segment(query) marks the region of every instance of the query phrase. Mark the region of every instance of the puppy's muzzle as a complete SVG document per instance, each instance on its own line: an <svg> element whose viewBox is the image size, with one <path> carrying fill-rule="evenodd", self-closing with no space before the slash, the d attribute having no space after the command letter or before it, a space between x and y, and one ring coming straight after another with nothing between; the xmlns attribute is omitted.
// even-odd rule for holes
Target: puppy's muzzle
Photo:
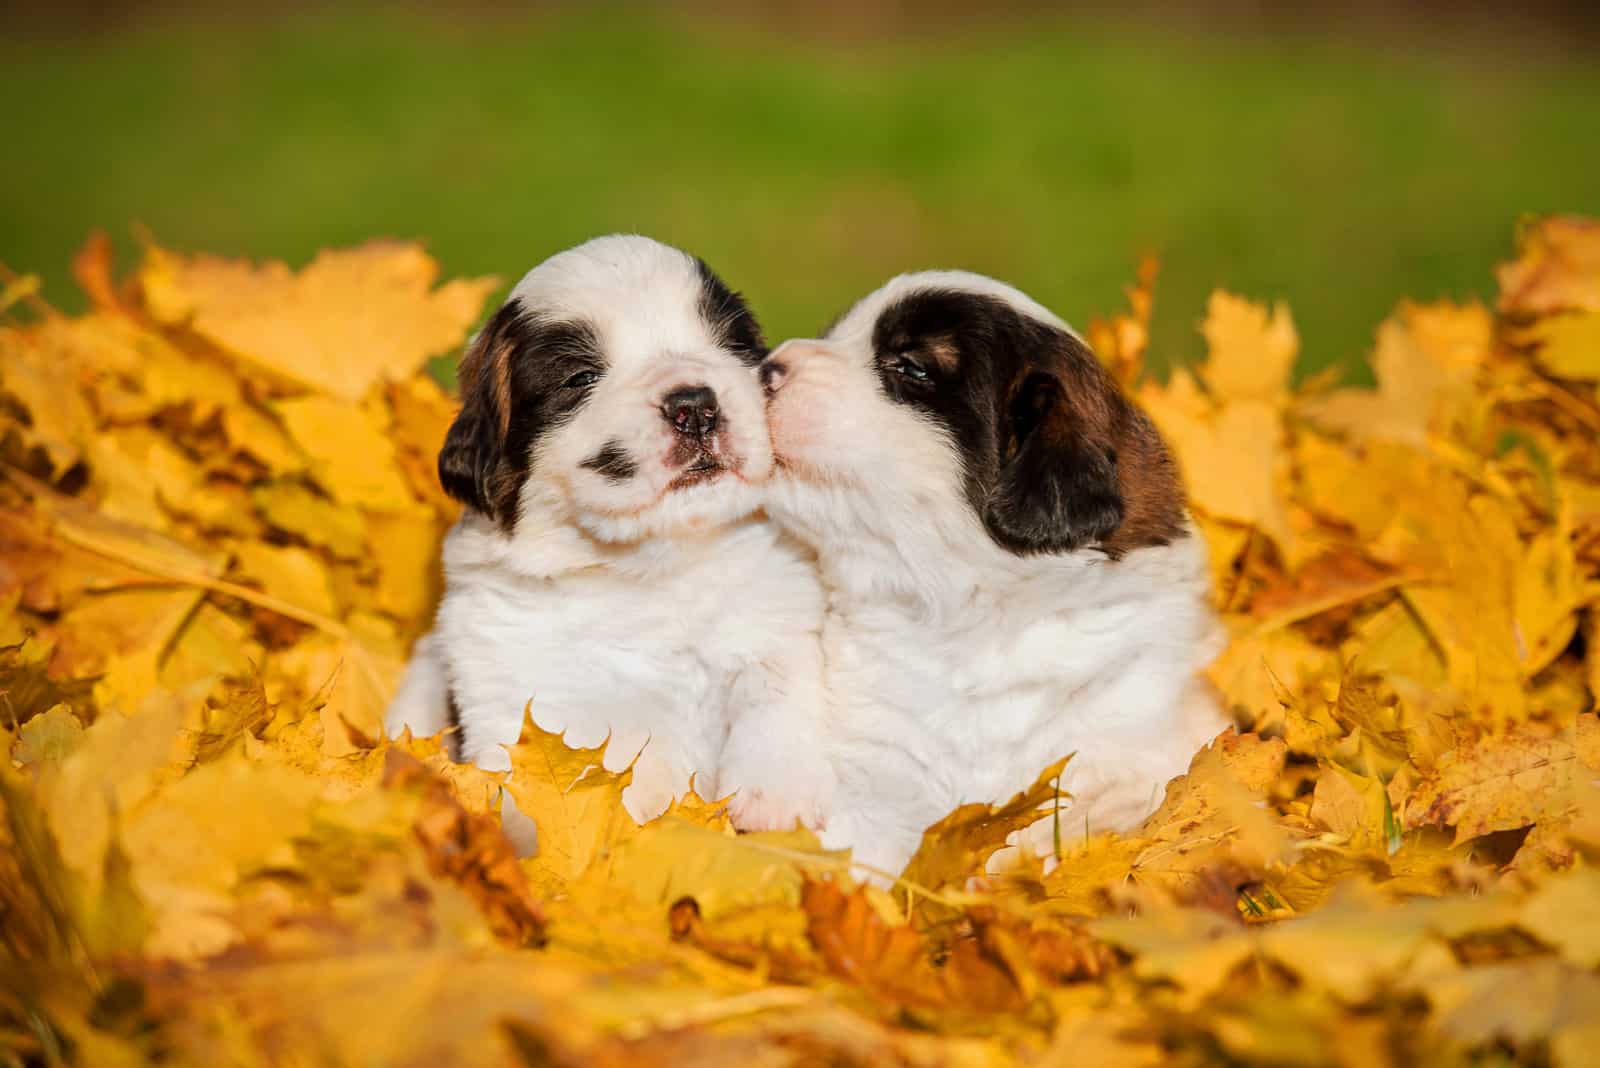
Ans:
<svg viewBox="0 0 1600 1068"><path fill-rule="evenodd" d="M806 339L786 341L771 353L758 369L758 377L765 392L770 396L782 389L791 379L796 369L808 360L832 356L832 351L824 342Z"/></svg>
<svg viewBox="0 0 1600 1068"><path fill-rule="evenodd" d="M761 364L758 373L760 382L765 392L770 395L781 389L788 375L788 366L783 362L774 358L769 358Z"/></svg>
<svg viewBox="0 0 1600 1068"><path fill-rule="evenodd" d="M720 411L714 391L705 385L678 388L666 395L661 406L662 415L672 426L677 433L691 439L704 439L716 431L720 418Z"/></svg>

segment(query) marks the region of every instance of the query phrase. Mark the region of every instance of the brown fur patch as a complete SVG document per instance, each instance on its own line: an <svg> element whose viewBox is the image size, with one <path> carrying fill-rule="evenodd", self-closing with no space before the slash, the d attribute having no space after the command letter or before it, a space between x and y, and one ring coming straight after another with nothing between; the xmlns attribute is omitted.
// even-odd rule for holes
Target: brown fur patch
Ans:
<svg viewBox="0 0 1600 1068"><path fill-rule="evenodd" d="M1124 518L1117 530L1104 546L1109 555L1116 557L1135 549L1167 544L1185 535L1185 498L1178 469L1170 451L1147 415L1128 402L1128 414L1118 434L1119 482L1124 501Z"/></svg>
<svg viewBox="0 0 1600 1068"><path fill-rule="evenodd" d="M462 397L470 396L486 380L494 411L497 417L499 435L503 439L509 431L511 404L510 364L515 348L514 340L486 327L464 355L459 368L458 376Z"/></svg>
<svg viewBox="0 0 1600 1068"><path fill-rule="evenodd" d="M953 339L941 337L929 340L917 349L917 353L926 355L942 370L948 373L958 369L961 359L960 349Z"/></svg>
<svg viewBox="0 0 1600 1068"><path fill-rule="evenodd" d="M1149 417L1139 409L1087 348L1082 349L1086 360L1073 360L1071 373L1064 375L1064 395L1042 432L1060 434L1062 421L1071 424L1079 436L1098 448L1109 449L1115 458L1118 490L1124 503L1121 523L1100 546L1114 558L1136 549L1166 544L1182 536L1185 525L1184 491L1172 455Z"/></svg>

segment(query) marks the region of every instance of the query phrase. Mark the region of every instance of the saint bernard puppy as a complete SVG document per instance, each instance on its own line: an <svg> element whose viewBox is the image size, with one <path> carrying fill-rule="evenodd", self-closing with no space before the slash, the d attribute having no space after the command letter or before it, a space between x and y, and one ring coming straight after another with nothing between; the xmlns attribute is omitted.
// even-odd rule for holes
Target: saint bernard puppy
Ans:
<svg viewBox="0 0 1600 1068"><path fill-rule="evenodd" d="M1051 312L1008 285L961 271L900 276L852 307L822 339L789 341L761 367L778 475L769 490L768 513L816 550L828 600L823 645L828 702L822 743L836 772L835 795L822 841L892 874L903 868L925 828L964 802L1006 800L1062 755L1075 752L1060 785L1073 796L1061 819L1073 832L1129 829L1150 812L1196 751L1226 726L1218 707L1194 674L1217 650L1204 547L1189 525L1177 466L1151 422L1120 390L1079 336Z"/></svg>
<svg viewBox="0 0 1600 1068"><path fill-rule="evenodd" d="M487 769L505 770L527 706L535 723L585 748L609 741L604 763L611 771L635 765L623 803L637 821L655 817L691 785L706 797L735 794L730 813L746 829L819 823L832 792L823 753L789 739L815 737L819 699L822 598L811 556L757 511L773 465L757 368L767 353L757 320L705 262L641 236L607 236L555 255L530 271L476 337L461 363L462 406L437 461L443 487L467 507L443 545L446 588L433 631L420 642L385 724L391 733L435 734L456 720L460 756Z"/></svg>

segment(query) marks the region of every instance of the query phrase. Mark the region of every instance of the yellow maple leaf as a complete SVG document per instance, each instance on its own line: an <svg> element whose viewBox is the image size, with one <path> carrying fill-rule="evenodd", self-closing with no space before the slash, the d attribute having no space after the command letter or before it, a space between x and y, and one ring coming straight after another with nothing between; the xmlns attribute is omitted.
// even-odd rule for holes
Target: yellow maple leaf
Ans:
<svg viewBox="0 0 1600 1068"><path fill-rule="evenodd" d="M444 530L438 518L427 512L368 513L367 524L372 533L369 543L377 573L376 605L378 609L400 619L421 621L430 618L429 612L437 602L443 583L439 558L439 549Z"/></svg>
<svg viewBox="0 0 1600 1068"><path fill-rule="evenodd" d="M1369 894L1350 889L1318 912L1266 928L1260 932L1261 951L1308 982L1352 1003L1368 1000L1388 978L1401 971L1437 937L1435 918L1425 902L1414 905L1386 906L1375 903Z"/></svg>
<svg viewBox="0 0 1600 1068"><path fill-rule="evenodd" d="M351 619L352 628L341 633L323 633L306 638L278 658L274 668L293 681L299 694L318 709L324 751L331 757L347 756L364 747L361 740L382 738L384 713L399 683L404 664L390 636L371 630L360 632L361 619Z"/></svg>
<svg viewBox="0 0 1600 1068"><path fill-rule="evenodd" d="M289 386L322 391L345 401L357 401L381 380L401 380L418 373L427 359L452 349L475 320L486 297L499 285L495 279L456 280L434 289L438 266L415 244L376 242L353 249L320 254L298 274L276 260L257 266L205 256L185 257L151 246L139 277L146 306L163 323L185 324L220 347Z"/></svg>
<svg viewBox="0 0 1600 1068"><path fill-rule="evenodd" d="M107 854L114 844L117 824L164 780L173 777L191 759L193 740L181 730L198 710L175 701L157 702L132 716L104 715L88 726L77 744L59 760L39 763L36 794L64 864L84 881L87 896L92 899L104 874Z"/></svg>
<svg viewBox="0 0 1600 1068"><path fill-rule="evenodd" d="M1104 911L1110 900L1107 891L1125 882L1131 875L1135 859L1145 846L1144 840L1109 834L1101 834L1085 838L1081 835L1066 835L1057 866L1041 882L1049 904L1071 914L1096 915Z"/></svg>
<svg viewBox="0 0 1600 1068"><path fill-rule="evenodd" d="M631 766L617 773L605 769L606 743L590 748L569 748L562 735L542 730L525 711L521 735L517 743L507 748L512 766L505 785L519 812L537 827L538 854L530 861L537 884L548 890L560 890L597 865L609 865L617 847L637 834L637 827L622 805L620 797L633 778Z"/></svg>
<svg viewBox="0 0 1600 1068"><path fill-rule="evenodd" d="M1600 379L1600 308L1581 313L1553 316L1539 320L1519 335L1520 340L1537 345L1536 358L1543 367L1556 376L1593 382Z"/></svg>
<svg viewBox="0 0 1600 1068"><path fill-rule="evenodd" d="M243 579L252 582L288 602L316 615L332 617L338 611L326 568L315 554L298 546L281 546L258 542L239 542L232 545L236 571Z"/></svg>
<svg viewBox="0 0 1600 1068"><path fill-rule="evenodd" d="M18 733L16 744L11 754L13 760L22 765L50 762L58 763L76 749L82 740L84 727L66 703L58 703L23 723Z"/></svg>
<svg viewBox="0 0 1600 1068"><path fill-rule="evenodd" d="M1600 967L1600 924L1593 923L1592 904L1600 898L1600 873L1591 868L1579 868L1553 877L1535 890L1523 904L1517 925L1543 942L1558 949L1567 960L1586 968Z"/></svg>
<svg viewBox="0 0 1600 1068"><path fill-rule="evenodd" d="M1169 908L1130 917L1107 918L1093 921L1088 929L1097 936L1134 954L1133 968L1140 976L1170 980L1177 985L1178 1005L1193 1007L1224 983L1233 970L1256 953L1255 933L1246 931L1235 920L1213 912L1191 908Z"/></svg>
<svg viewBox="0 0 1600 1068"><path fill-rule="evenodd" d="M1577 630L1580 610L1592 595L1574 557L1570 532L1562 526L1543 532L1532 541L1516 571L1514 622L1524 674L1531 677L1548 667L1566 648Z"/></svg>
<svg viewBox="0 0 1600 1068"><path fill-rule="evenodd" d="M203 681L245 677L254 673L264 656L264 649L244 623L208 602L200 605L189 618L161 657L158 681L160 687L171 690L186 690Z"/></svg>
<svg viewBox="0 0 1600 1068"><path fill-rule="evenodd" d="M419 377L390 385L388 396L395 415L390 425L400 465L416 497L429 502L448 519L454 519L460 507L458 502L444 494L437 473L437 459L449 427L457 415L459 403L430 378Z"/></svg>
<svg viewBox="0 0 1600 1068"><path fill-rule="evenodd" d="M1282 400L1289 389L1292 370L1300 343L1287 307L1281 304L1271 310L1239 297L1219 291L1211 296L1202 330L1208 344L1208 353L1200 373L1213 395L1225 401L1257 401L1275 404Z"/></svg>
<svg viewBox="0 0 1600 1068"><path fill-rule="evenodd" d="M278 530L295 535L343 560L359 560L367 548L366 524L361 512L355 508L330 501L299 481L277 480L255 486L251 492L251 500L267 522Z"/></svg>
<svg viewBox="0 0 1600 1068"><path fill-rule="evenodd" d="M760 905L798 905L805 873L841 872L847 865L842 855L823 852L813 832L802 830L736 835L730 830L702 826L668 815L648 823L616 846L614 859L605 874L606 880L624 888L638 903L664 909L681 898L692 897L705 921L714 922L728 914Z"/></svg>
<svg viewBox="0 0 1600 1068"><path fill-rule="evenodd" d="M1201 892L1204 871L1238 865L1254 873L1286 860L1289 837L1284 827L1259 805L1283 768L1288 749L1283 741L1228 731L1195 756L1187 773L1169 783L1161 806L1145 822L1135 836L1142 845L1132 864L1133 878L1183 895Z"/></svg>
<svg viewBox="0 0 1600 1068"><path fill-rule="evenodd" d="M276 409L296 444L310 458L312 478L338 502L379 510L406 511L417 505L397 466L394 447L383 426L364 408L354 407L327 396L305 396L278 402Z"/></svg>
<svg viewBox="0 0 1600 1068"><path fill-rule="evenodd" d="M80 461L96 429L92 415L79 390L72 366L52 357L51 350L15 328L0 328L0 391L27 412L27 420L16 419L12 412L0 407L0 432L18 437L24 453L37 448L45 458L44 469L36 472L44 477L57 478ZM26 454L9 457L13 461L28 466Z"/></svg>
<svg viewBox="0 0 1600 1068"><path fill-rule="evenodd" d="M1575 1029L1588 1028L1588 1036L1593 1037L1592 1023L1600 1014L1600 977L1551 957L1493 963L1440 977L1426 990L1434 1014L1433 1027L1464 1046L1482 1045L1498 1040L1528 1044L1562 1038ZM1567 1063L1579 1065L1592 1062L1585 1056Z"/></svg>
<svg viewBox="0 0 1600 1068"><path fill-rule="evenodd" d="M272 473L278 475L296 474L306 469L307 459L276 420L250 405L238 403L229 406L222 412L222 428L230 444L240 453L263 465Z"/></svg>
<svg viewBox="0 0 1600 1068"><path fill-rule="evenodd" d="M1378 329L1377 346L1371 360L1379 389L1341 389L1325 397L1305 399L1298 408L1320 426L1363 438L1382 438L1417 446L1426 445L1430 431L1446 432L1474 425L1488 400L1478 389L1476 376L1493 345L1493 321L1481 305L1418 305L1407 302Z"/></svg>
<svg viewBox="0 0 1600 1068"><path fill-rule="evenodd" d="M322 788L315 779L252 762L237 752L195 769L147 800L126 818L121 834L140 893L151 909L155 927L149 953L183 959L214 954L241 937L225 917L233 890L241 876L259 868L292 865L294 839L310 830L311 804ZM227 798L227 819L214 819L217 798Z"/></svg>
<svg viewBox="0 0 1600 1068"><path fill-rule="evenodd" d="M1442 755L1434 769L1418 784L1407 803L1402 817L1407 828L1432 825L1454 827L1457 843L1490 832L1524 827L1565 814L1573 808L1578 764L1573 729L1557 730L1538 724L1526 724L1488 735Z"/></svg>
<svg viewBox="0 0 1600 1068"><path fill-rule="evenodd" d="M1557 216L1535 221L1520 234L1518 259L1499 266L1496 273L1500 289L1499 308L1504 312L1526 315L1540 315L1569 310L1600 310L1600 221L1572 216Z"/></svg>
<svg viewBox="0 0 1600 1068"><path fill-rule="evenodd" d="M1152 254L1141 257L1137 272L1137 282L1124 288L1129 305L1129 313L1091 320L1085 332L1085 337L1096 354L1124 388L1132 388L1141 376L1145 353L1149 343L1149 325L1153 308L1155 280L1159 272L1159 262Z"/></svg>
<svg viewBox="0 0 1600 1068"><path fill-rule="evenodd" d="M1060 777L1070 758L1069 754L1042 770L1033 785L1000 804L974 803L961 806L925 830L917 850L908 863L902 876L906 881L927 889L936 890L983 870L991 858L1004 847L1012 835L1046 819L1059 818L1059 802L1070 802L1071 795L1060 790Z"/></svg>
<svg viewBox="0 0 1600 1068"><path fill-rule="evenodd" d="M1246 399L1216 408L1196 409L1182 394L1192 390L1192 379L1179 370L1166 387L1146 386L1139 398L1175 450L1191 501L1209 515L1252 524L1284 546L1292 539L1287 511L1277 487L1285 462L1280 411L1269 402Z"/></svg>

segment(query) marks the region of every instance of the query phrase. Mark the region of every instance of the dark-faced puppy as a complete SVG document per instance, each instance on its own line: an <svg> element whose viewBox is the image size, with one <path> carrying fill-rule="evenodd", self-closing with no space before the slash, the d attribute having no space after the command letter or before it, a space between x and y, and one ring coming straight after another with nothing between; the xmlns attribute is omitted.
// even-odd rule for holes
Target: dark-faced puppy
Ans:
<svg viewBox="0 0 1600 1068"><path fill-rule="evenodd" d="M438 457L442 485L466 507L443 547L447 589L432 633L421 642L388 718L389 730L432 734L444 728L452 702L458 713L461 756L488 769L506 769L527 706L535 722L580 747L609 742L605 763L615 771L635 762L624 802L636 819L652 818L695 781L708 796L738 792L731 808L748 826L791 826L796 817L817 823L829 772L817 751L794 753L785 742L790 731L812 734L819 707L821 594L809 555L756 510L773 467L757 368L766 350L748 308L701 260L643 237L613 235L555 255L528 273L478 335L461 364L462 408Z"/></svg>
<svg viewBox="0 0 1600 1068"><path fill-rule="evenodd" d="M1194 672L1216 652L1203 548L1189 527L1177 469L1153 425L1121 392L1080 338L1048 310L1002 282L961 272L932 272L899 277L851 308L821 341L788 341L762 368L778 474L769 493L768 511L817 550L830 602L823 643L830 708L825 742L840 782L825 841L892 872L911 855L924 828L960 803L1005 800L1060 755L1076 752L1061 785L1075 796L1068 817L1074 829L1123 829L1143 818L1160 798L1162 787L1225 724Z"/></svg>

